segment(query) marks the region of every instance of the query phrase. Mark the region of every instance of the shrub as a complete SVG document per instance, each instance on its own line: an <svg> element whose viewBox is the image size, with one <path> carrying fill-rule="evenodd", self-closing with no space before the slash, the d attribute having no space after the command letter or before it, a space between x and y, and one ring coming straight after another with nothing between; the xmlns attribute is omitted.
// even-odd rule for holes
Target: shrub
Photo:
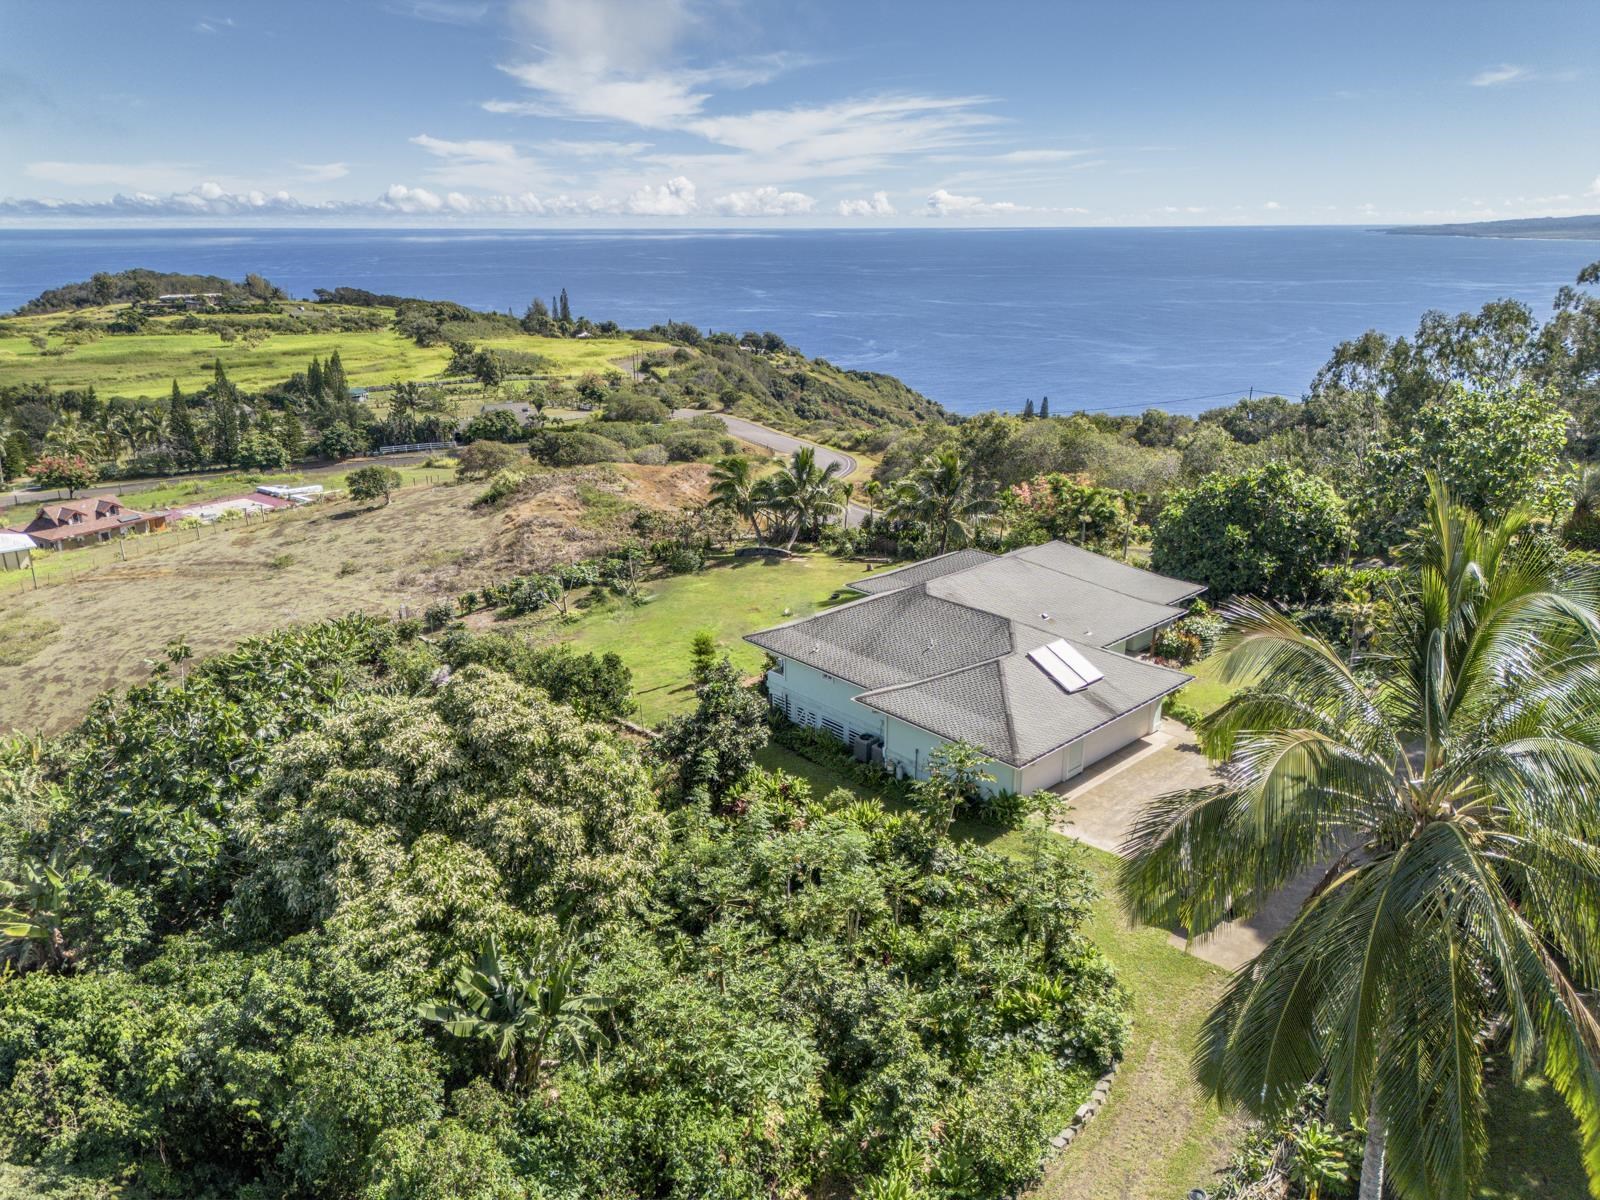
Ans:
<svg viewBox="0 0 1600 1200"><path fill-rule="evenodd" d="M697 548L673 545L661 561L668 572L675 575L697 573L704 568L704 556Z"/></svg>
<svg viewBox="0 0 1600 1200"><path fill-rule="evenodd" d="M501 504L516 494L527 479L526 473L507 469L496 472L489 482L489 486L474 501L474 505L487 507Z"/></svg>
<svg viewBox="0 0 1600 1200"><path fill-rule="evenodd" d="M627 461L629 456L625 448L613 439L582 431L553 434L548 440L547 460L550 465L565 467Z"/></svg>
<svg viewBox="0 0 1600 1200"><path fill-rule="evenodd" d="M669 407L661 401L651 396L628 392L624 392L612 396L605 400L603 411L605 421L623 421L645 423L659 423L667 420L670 415Z"/></svg>
<svg viewBox="0 0 1600 1200"><path fill-rule="evenodd" d="M487 478L502 470L515 470L518 465L528 461L520 449L500 441L488 440L478 440L462 448L457 454L456 469L459 479L470 480Z"/></svg>
<svg viewBox="0 0 1600 1200"><path fill-rule="evenodd" d="M1202 720L1202 714L1185 698L1182 690L1167 698L1163 706L1163 715L1193 728Z"/></svg>
<svg viewBox="0 0 1600 1200"><path fill-rule="evenodd" d="M1181 622L1157 631L1152 643L1152 650L1155 656L1174 661L1181 665L1189 665L1203 656L1204 648L1201 637L1182 626Z"/></svg>
<svg viewBox="0 0 1600 1200"><path fill-rule="evenodd" d="M456 606L448 602L437 602L428 606L424 613L423 620L425 628L431 632L440 630L452 623L456 615Z"/></svg>
<svg viewBox="0 0 1600 1200"><path fill-rule="evenodd" d="M633 460L636 464L657 466L666 465L668 461L668 454L665 446L658 444L649 444L633 452Z"/></svg>

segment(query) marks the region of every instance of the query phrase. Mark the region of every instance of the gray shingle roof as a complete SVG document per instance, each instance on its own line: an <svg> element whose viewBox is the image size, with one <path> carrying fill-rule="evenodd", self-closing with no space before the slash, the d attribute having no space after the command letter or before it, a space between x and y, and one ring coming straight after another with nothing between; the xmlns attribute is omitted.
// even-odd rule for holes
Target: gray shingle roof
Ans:
<svg viewBox="0 0 1600 1200"><path fill-rule="evenodd" d="M867 689L925 678L1010 653L1014 647L1011 622L1000 615L975 610L927 594L922 588L908 588L848 603L820 614L746 636L747 641Z"/></svg>
<svg viewBox="0 0 1600 1200"><path fill-rule="evenodd" d="M1006 617L1068 638L1103 645L1120 643L1150 627L1179 619L1183 610L1149 602L1060 572L1012 554L969 569L936 578L923 586L929 594Z"/></svg>
<svg viewBox="0 0 1600 1200"><path fill-rule="evenodd" d="M1191 677L1104 648L1183 615L1171 602L1204 589L1133 568L1059 542L998 556L967 549L871 577L850 586L869 595L823 613L747 636L747 641L864 689L856 701L950 740L968 740L1001 761L1019 767L1179 688ZM1105 675L1079 692L1067 693L1027 657L1027 652L1060 637L1071 642Z"/></svg>
<svg viewBox="0 0 1600 1200"><path fill-rule="evenodd" d="M1199 594L1205 590L1204 586L1154 573L1060 541L1053 541L1045 544L1023 548L1007 556L1038 564L1093 584L1154 604L1171 605Z"/></svg>
<svg viewBox="0 0 1600 1200"><path fill-rule="evenodd" d="M993 561L996 556L977 549L962 549L894 569L877 572L847 585L850 589L866 594L878 594L923 583L941 576Z"/></svg>
<svg viewBox="0 0 1600 1200"><path fill-rule="evenodd" d="M908 722L948 740L967 740L1001 762L1021 767L1078 738L1183 686L1191 676L1081 642L1076 648L1104 673L1104 678L1075 693L1066 693L1026 656L1026 650L929 679L867 692L856 698L859 703Z"/></svg>

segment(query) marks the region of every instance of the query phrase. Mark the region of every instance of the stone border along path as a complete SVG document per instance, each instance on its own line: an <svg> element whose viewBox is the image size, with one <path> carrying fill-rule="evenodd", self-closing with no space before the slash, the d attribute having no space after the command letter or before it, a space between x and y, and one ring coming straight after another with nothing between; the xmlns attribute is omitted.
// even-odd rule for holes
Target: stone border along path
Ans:
<svg viewBox="0 0 1600 1200"><path fill-rule="evenodd" d="M1105 1103L1120 1066L1120 1060L1114 1060L1108 1070L1097 1080L1090 1098L1077 1109L1070 1124L1049 1140L1051 1149L1041 1158L1040 1169L1044 1171L1055 1156L1070 1146L1079 1132L1093 1120Z"/></svg>

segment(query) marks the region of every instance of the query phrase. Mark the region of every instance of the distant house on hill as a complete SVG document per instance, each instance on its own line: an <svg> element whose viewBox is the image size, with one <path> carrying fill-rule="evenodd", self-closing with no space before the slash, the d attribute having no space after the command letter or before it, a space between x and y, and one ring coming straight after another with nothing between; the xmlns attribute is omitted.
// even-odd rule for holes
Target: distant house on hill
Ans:
<svg viewBox="0 0 1600 1200"><path fill-rule="evenodd" d="M21 569L29 565L31 554L36 545L27 534L9 531L0 531L0 569Z"/></svg>
<svg viewBox="0 0 1600 1200"><path fill-rule="evenodd" d="M222 293L172 293L158 295L149 305L153 308L168 311L186 311L205 308L212 308L220 306L224 298Z"/></svg>
<svg viewBox="0 0 1600 1200"><path fill-rule="evenodd" d="M766 679L771 704L797 723L826 731L901 776L926 778L932 752L950 742L965 741L985 752L994 789L1029 792L1062 783L1097 761L1156 732L1164 698L1190 681L1190 676L1141 658L1156 631L1186 615L1182 603L1205 590L1199 585L1154 574L1058 541L998 556L967 549L869 576L850 585L865 598L746 637L776 659Z"/></svg>
<svg viewBox="0 0 1600 1200"><path fill-rule="evenodd" d="M130 509L116 497L102 496L45 504L34 520L23 526L13 526L7 532L25 534L37 544L57 549L81 546L131 533L145 532L166 527L166 512L146 513Z"/></svg>

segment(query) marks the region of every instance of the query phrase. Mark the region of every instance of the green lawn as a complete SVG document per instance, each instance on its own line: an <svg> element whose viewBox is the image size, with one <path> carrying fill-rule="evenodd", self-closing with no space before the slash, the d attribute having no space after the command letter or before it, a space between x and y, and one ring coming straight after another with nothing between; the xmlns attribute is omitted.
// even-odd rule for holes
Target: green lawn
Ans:
<svg viewBox="0 0 1600 1200"><path fill-rule="evenodd" d="M1224 682L1219 676L1219 659L1215 656L1183 669L1194 676L1194 681L1183 688L1179 698L1204 715L1219 707L1240 688L1241 684Z"/></svg>
<svg viewBox="0 0 1600 1200"><path fill-rule="evenodd" d="M819 611L841 585L863 574L862 565L824 555L806 555L787 560L749 558L719 561L701 573L670 578L648 585L649 602L635 606L610 597L559 631L558 637L588 651L618 653L633 671L640 722L651 725L688 707L691 700L689 647L695 632L711 630L735 665L748 674L759 671L764 660L763 652L741 640L744 634Z"/></svg>
<svg viewBox="0 0 1600 1200"><path fill-rule="evenodd" d="M211 381L214 362L220 359L234 382L249 389L281 382L305 368L312 356L325 358L337 348L349 382L364 387L440 376L452 355L448 346L421 347L392 330L272 334L253 344L241 339L225 343L216 332L105 333L74 345L64 334L49 332L68 318L68 313L6 319L6 334L0 337L0 385L30 382L61 388L94 386L103 397L166 396L175 378L185 390L195 390ZM663 348L662 344L622 338L561 339L519 335L483 341L484 346L538 355L550 361L556 374L574 377L589 371L603 372L616 361ZM92 320L105 319L111 310L90 309L81 314ZM169 328L180 318L158 318L150 329ZM42 352L30 339L41 334L49 343Z"/></svg>

